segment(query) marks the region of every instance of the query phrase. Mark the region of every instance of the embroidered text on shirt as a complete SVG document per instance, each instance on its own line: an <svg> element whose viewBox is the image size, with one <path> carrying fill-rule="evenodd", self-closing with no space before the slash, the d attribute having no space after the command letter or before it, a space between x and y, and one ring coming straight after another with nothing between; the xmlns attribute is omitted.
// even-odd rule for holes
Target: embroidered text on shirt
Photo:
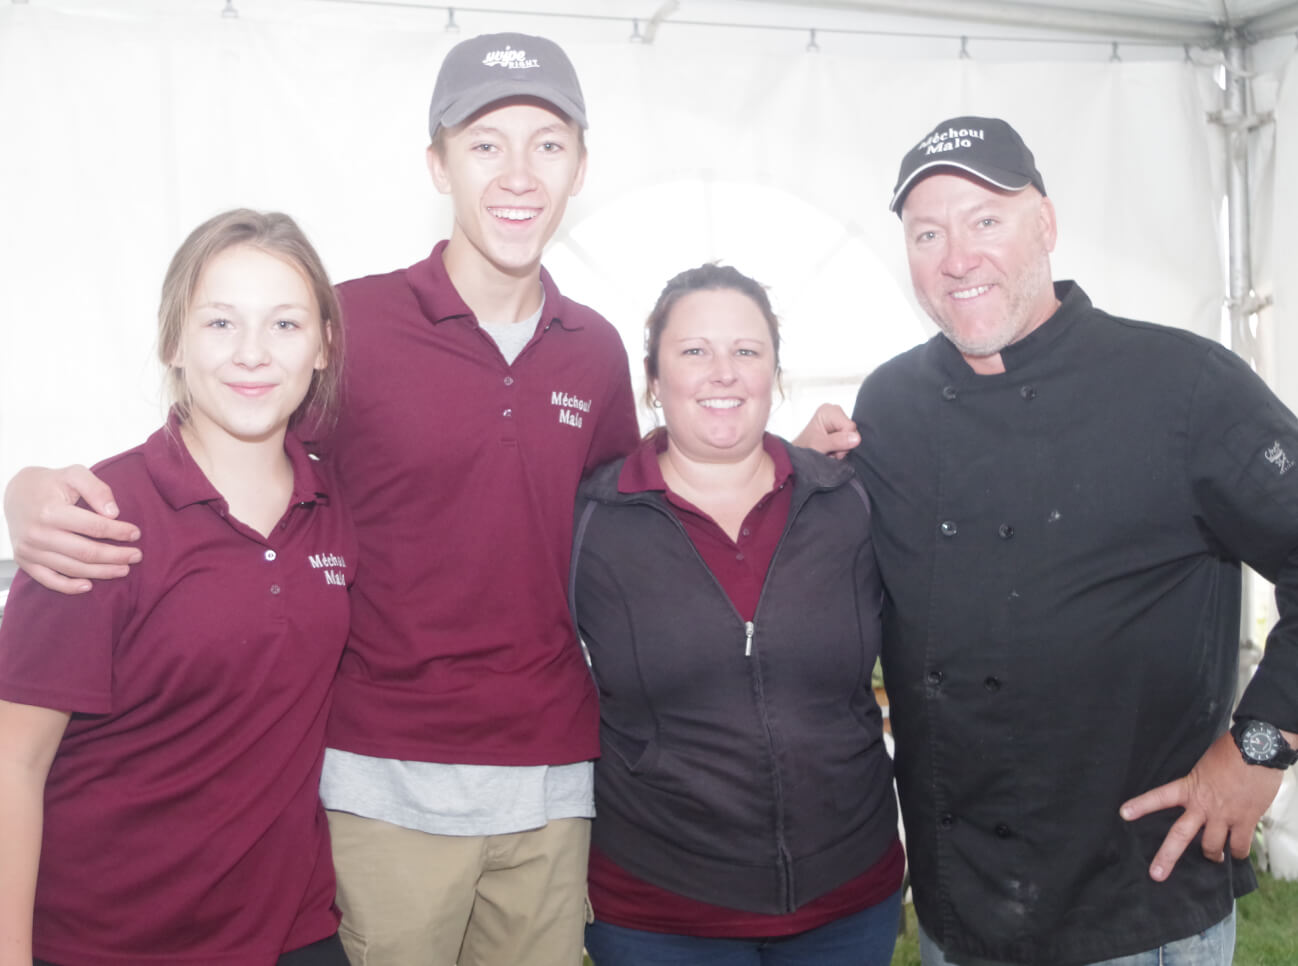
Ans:
<svg viewBox="0 0 1298 966"><path fill-rule="evenodd" d="M331 553L308 555L308 561L313 569L323 569L323 574L326 584L337 586L346 586L345 574L342 569L332 569L336 568L346 568L346 562L343 556Z"/></svg>
<svg viewBox="0 0 1298 966"><path fill-rule="evenodd" d="M1276 466L1280 474L1284 474L1293 467L1294 463L1284 451L1277 440L1272 446L1264 452L1264 458Z"/></svg>
<svg viewBox="0 0 1298 966"><path fill-rule="evenodd" d="M560 408L558 418L560 423L577 428L582 428L582 413L590 413L592 400L580 398L571 394L554 390L551 394L551 404Z"/></svg>

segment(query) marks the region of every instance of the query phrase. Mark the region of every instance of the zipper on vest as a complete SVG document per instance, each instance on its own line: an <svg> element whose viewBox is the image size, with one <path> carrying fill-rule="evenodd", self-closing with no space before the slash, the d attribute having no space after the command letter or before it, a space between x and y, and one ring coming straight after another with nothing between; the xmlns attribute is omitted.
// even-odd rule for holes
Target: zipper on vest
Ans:
<svg viewBox="0 0 1298 966"><path fill-rule="evenodd" d="M751 655L753 638L755 629L753 621L745 621L745 635L746 639L745 652L745 657L750 657Z"/></svg>

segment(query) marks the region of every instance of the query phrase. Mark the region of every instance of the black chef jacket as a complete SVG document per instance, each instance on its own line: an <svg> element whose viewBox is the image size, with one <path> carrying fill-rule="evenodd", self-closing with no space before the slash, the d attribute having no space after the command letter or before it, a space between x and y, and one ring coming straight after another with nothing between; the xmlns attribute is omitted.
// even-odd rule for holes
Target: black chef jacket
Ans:
<svg viewBox="0 0 1298 966"><path fill-rule="evenodd" d="M863 439L854 455L875 505L875 544L887 593L882 661L896 740L896 767L918 916L928 932L949 950L1004 961L1064 966L1130 954L1196 933L1221 920L1255 883L1247 862L1212 863L1192 844L1165 883L1152 882L1146 871L1179 808L1127 823L1117 813L1126 798L1185 775L1229 723L1237 667L1242 559L1277 584L1281 617L1240 710L1293 731L1298 722L1298 421L1236 355L1189 332L1111 317L1095 308L1075 283L1060 283L1061 308L1045 324L1002 352L1006 373L979 377L943 335L884 364L862 385L854 415Z"/></svg>

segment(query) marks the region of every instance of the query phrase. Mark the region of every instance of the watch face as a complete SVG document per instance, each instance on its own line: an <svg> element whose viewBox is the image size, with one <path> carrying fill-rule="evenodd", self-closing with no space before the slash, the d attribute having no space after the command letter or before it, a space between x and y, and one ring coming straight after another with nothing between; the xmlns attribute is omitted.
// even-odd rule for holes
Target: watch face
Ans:
<svg viewBox="0 0 1298 966"><path fill-rule="evenodd" d="M1257 762L1266 762L1272 760L1279 752L1280 736L1274 728L1262 722L1250 721L1241 734L1241 749L1247 758Z"/></svg>

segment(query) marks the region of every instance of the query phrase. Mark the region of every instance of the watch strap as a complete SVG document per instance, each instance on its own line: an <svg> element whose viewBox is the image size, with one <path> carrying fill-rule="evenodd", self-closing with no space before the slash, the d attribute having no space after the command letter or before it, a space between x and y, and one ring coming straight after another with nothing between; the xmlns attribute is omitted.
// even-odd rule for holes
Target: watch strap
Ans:
<svg viewBox="0 0 1298 966"><path fill-rule="evenodd" d="M1230 732L1245 761L1250 764L1280 769L1285 769L1298 762L1298 750L1292 749L1279 729L1270 723L1250 718L1238 718L1231 727ZM1251 756L1246 746L1245 733L1253 723L1271 732L1278 745L1276 752L1268 759L1258 759Z"/></svg>

